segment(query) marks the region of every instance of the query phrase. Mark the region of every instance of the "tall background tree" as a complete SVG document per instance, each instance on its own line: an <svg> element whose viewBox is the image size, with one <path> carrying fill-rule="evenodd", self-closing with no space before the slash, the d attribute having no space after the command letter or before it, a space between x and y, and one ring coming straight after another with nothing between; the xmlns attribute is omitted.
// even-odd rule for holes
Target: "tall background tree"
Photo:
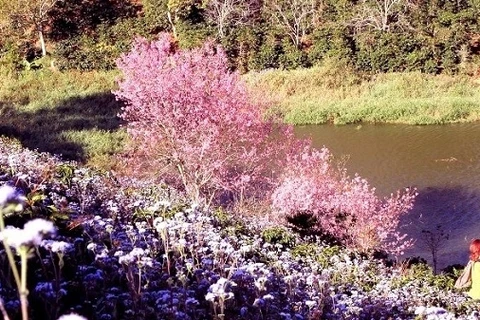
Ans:
<svg viewBox="0 0 480 320"><path fill-rule="evenodd" d="M393 27L406 28L408 27L409 21L407 14L410 8L414 4L409 0L362 0L358 6L356 15L354 19L354 24L356 28L371 28L378 31L391 32Z"/></svg>
<svg viewBox="0 0 480 320"><path fill-rule="evenodd" d="M319 19L319 14L322 7L322 2L317 0L294 0L290 1L280 0L268 0L265 3L267 9L273 19L273 22L286 31L295 47L300 48L304 39L307 35L316 25Z"/></svg>
<svg viewBox="0 0 480 320"><path fill-rule="evenodd" d="M10 32L20 34L24 37L28 37L33 32L37 33L38 39L40 45L42 56L46 56L47 52L45 40L45 29L49 20L49 13L53 8L57 2L62 0L25 0L9 1L3 0L0 2L2 21L8 22L10 26ZM1 29L5 30L5 26Z"/></svg>
<svg viewBox="0 0 480 320"><path fill-rule="evenodd" d="M260 10L260 5L258 0L207 0L205 14L208 22L215 26L217 39L224 39L227 33L230 28L237 28L243 25L248 24L253 15Z"/></svg>
<svg viewBox="0 0 480 320"><path fill-rule="evenodd" d="M181 47L190 48L197 46L208 38L214 38L225 47L231 68L244 72L269 68L294 68L311 66L327 58L341 61L362 72L380 72L417 70L430 73L455 72L467 70L466 66L480 60L480 5L478 0L294 0L245 0L24 0L14 1L0 0L0 60L4 61L14 48L26 47L15 53L19 58L30 60L36 56L32 52L34 40L40 44L42 54L49 50L53 53L60 68L86 70L115 68L114 60L130 48L134 36L138 34L151 39L163 31L173 32Z"/></svg>

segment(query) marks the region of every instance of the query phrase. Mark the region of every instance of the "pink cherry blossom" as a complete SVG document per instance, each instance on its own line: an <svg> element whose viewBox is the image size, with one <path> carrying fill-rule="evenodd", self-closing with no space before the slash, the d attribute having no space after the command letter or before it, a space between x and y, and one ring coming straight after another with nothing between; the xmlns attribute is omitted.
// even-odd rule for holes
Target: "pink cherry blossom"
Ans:
<svg viewBox="0 0 480 320"><path fill-rule="evenodd" d="M196 202L205 201L211 197L215 199L223 194L235 197L253 195L268 183L271 175L265 174L269 165L267 159L275 152L270 137L275 127L273 123L264 121L262 117L263 111L258 105L252 102L248 91L238 74L229 71L226 54L222 49L209 41L199 48L188 50L180 50L169 34L161 34L158 41L150 42L140 37L136 40L131 51L120 58L117 63L123 75L115 95L126 103L119 117L126 121L128 133L132 139L131 152L131 164L139 163L138 158L146 159L150 168L156 168L158 174L171 179L178 185L182 185L189 196Z"/></svg>

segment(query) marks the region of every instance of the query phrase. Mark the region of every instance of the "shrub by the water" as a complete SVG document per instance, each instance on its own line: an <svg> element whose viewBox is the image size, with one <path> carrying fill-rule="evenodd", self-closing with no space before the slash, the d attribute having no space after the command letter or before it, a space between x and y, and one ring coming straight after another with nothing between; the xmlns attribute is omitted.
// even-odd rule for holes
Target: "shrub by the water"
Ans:
<svg viewBox="0 0 480 320"><path fill-rule="evenodd" d="M315 217L319 228L324 232L338 239L348 246L364 252L371 252L375 250L383 250L389 253L397 255L413 245L411 240L397 230L401 216L411 210L417 192L408 189L403 192L382 200L375 195L375 189L370 187L367 181L358 176L349 179L344 169L336 169L332 156L328 149L316 150L306 146L305 149L294 155L289 155L278 186L273 193L273 207L275 211L284 216L293 216L304 213L310 213Z"/></svg>

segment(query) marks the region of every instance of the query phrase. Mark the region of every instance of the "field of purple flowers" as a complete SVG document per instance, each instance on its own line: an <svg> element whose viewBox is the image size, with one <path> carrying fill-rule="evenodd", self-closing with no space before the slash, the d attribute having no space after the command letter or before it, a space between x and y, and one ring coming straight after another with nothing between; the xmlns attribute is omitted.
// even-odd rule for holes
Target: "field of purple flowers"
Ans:
<svg viewBox="0 0 480 320"><path fill-rule="evenodd" d="M97 171L41 153L28 150L11 140L1 139L0 144L0 198L2 213L0 237L4 245L0 255L0 294L3 319L86 319L90 320L131 319L386 319L478 319L478 305L453 289L454 276L447 274L433 275L431 268L423 264L394 263L385 259L373 259L338 246L328 244L312 237L301 237L289 229L249 220L241 220L220 209L203 210L191 204L178 192L157 182L118 177L114 173Z"/></svg>

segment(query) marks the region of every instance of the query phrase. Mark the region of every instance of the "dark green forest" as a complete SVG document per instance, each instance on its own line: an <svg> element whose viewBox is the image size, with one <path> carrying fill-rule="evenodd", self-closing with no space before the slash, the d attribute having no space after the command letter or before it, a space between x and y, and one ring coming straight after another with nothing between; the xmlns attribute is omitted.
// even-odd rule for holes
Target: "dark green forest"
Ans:
<svg viewBox="0 0 480 320"><path fill-rule="evenodd" d="M466 72L476 76L476 63L479 59L480 45L480 0L243 0L20 0L23 4L21 9L0 1L0 63L19 69L36 65L35 60L46 54L52 57L56 69L107 70L115 68L115 59L129 48L136 35L153 38L161 31L172 32L182 47L188 48L197 45L207 39L213 39L222 45L228 53L232 68L244 72L274 68L292 69L312 66L327 58L340 60L363 72L387 72L420 71L433 74ZM45 49L42 53L39 37L44 37Z"/></svg>

